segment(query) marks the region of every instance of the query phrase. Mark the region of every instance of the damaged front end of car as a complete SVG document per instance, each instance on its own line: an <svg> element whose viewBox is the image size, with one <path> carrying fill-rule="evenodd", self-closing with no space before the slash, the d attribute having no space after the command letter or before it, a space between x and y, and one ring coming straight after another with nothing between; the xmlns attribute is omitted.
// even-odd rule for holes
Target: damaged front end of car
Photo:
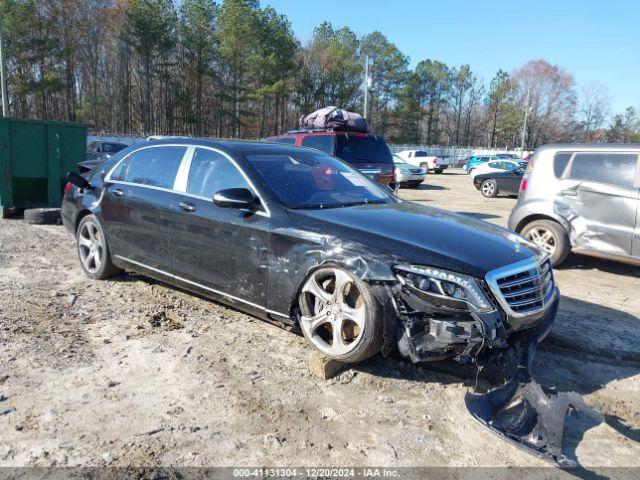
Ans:
<svg viewBox="0 0 640 480"><path fill-rule="evenodd" d="M393 267L399 282L395 297L399 322L398 344L400 353L414 362L450 359L475 366L478 378L485 380L480 385L491 385L488 391L480 392L476 381L476 392L467 394L465 401L470 414L493 432L538 456L562 466L572 464L562 453L562 434L565 416L571 407L583 410L593 417L597 415L576 393L547 394L531 377L530 368L537 344L547 335L554 321L558 307L559 296L549 259L541 256L491 271L482 279L430 267L400 264Z"/></svg>

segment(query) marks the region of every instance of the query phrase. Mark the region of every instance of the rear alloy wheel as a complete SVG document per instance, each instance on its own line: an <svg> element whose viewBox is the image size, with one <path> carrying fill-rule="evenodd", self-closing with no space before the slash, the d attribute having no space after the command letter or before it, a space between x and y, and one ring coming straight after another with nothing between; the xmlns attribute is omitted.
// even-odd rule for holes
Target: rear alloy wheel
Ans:
<svg viewBox="0 0 640 480"><path fill-rule="evenodd" d="M299 298L299 303L301 311L300 326L303 333L312 346L329 358L349 363L363 361L379 352L382 344L382 315L377 302L370 293L366 284L339 267L320 268L311 274L302 288Z"/></svg>
<svg viewBox="0 0 640 480"><path fill-rule="evenodd" d="M493 198L497 196L498 192L496 181L493 179L487 179L482 182L481 187L481 191L484 197Z"/></svg>
<svg viewBox="0 0 640 480"><path fill-rule="evenodd" d="M78 255L85 273L90 277L96 279L105 279L118 274L122 272L112 262L104 234L101 226L97 218L93 215L88 215L83 217L78 226L76 240Z"/></svg>
<svg viewBox="0 0 640 480"><path fill-rule="evenodd" d="M523 236L535 244L550 255L551 261L553 266L559 265L567 256L570 250L569 240L562 226L556 222L548 220L537 220L528 224L521 232Z"/></svg>

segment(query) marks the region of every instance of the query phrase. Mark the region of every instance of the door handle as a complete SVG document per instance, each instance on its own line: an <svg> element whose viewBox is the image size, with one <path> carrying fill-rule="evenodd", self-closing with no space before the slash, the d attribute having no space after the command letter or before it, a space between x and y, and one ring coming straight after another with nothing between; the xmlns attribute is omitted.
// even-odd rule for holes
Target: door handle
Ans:
<svg viewBox="0 0 640 480"><path fill-rule="evenodd" d="M561 193L564 196L568 196L575 197L578 195L576 190L566 189L564 190L562 190Z"/></svg>
<svg viewBox="0 0 640 480"><path fill-rule="evenodd" d="M124 191L121 189L117 188L112 191L114 195L119 196L119 197L124 195Z"/></svg>
<svg viewBox="0 0 640 480"><path fill-rule="evenodd" d="M196 206L192 203L190 202L181 202L180 201L179 206L183 211L189 212L193 212L196 210Z"/></svg>

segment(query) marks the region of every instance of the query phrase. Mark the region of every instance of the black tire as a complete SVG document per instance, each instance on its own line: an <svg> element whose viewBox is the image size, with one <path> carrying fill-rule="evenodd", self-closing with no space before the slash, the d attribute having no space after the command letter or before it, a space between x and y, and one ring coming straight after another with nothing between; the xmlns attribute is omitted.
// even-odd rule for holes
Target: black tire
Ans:
<svg viewBox="0 0 640 480"><path fill-rule="evenodd" d="M99 221L95 215L89 214L82 218L78 225L76 233L76 248L80 262L82 268L90 278L102 280L122 273L122 270L115 266L112 261L111 256L104 233ZM92 250L84 243L87 238L91 241L91 236L85 236L84 234L91 226L95 227L96 234L94 234L95 241L94 245L100 245L100 250ZM96 261L87 263L86 258L90 251L95 251L99 258L99 266ZM95 268L91 267L92 263Z"/></svg>
<svg viewBox="0 0 640 480"><path fill-rule="evenodd" d="M441 169L436 169L434 170L436 174L442 174L443 172L443 170Z"/></svg>
<svg viewBox="0 0 640 480"><path fill-rule="evenodd" d="M0 219L4 219L11 218L16 215L16 210L15 208L7 207L0 207Z"/></svg>
<svg viewBox="0 0 640 480"><path fill-rule="evenodd" d="M27 223L32 224L36 224L40 225L45 224L61 224L61 216L59 208L35 208L33 209L24 209L24 219Z"/></svg>
<svg viewBox="0 0 640 480"><path fill-rule="evenodd" d="M498 189L496 181L493 179L486 179L481 183L480 190L483 196L487 198L494 198L499 194Z"/></svg>
<svg viewBox="0 0 640 480"><path fill-rule="evenodd" d="M380 353L384 340L384 314L381 306L371 292L368 284L346 270L338 266L327 266L314 271L305 281L303 285L307 283L311 277L316 276L320 277L337 269L347 274L362 296L366 313L365 324L358 342L353 350L341 355L334 355L320 349L309 336L306 330L301 326L302 333L310 344L323 355L334 360L346 363L358 363ZM304 298L305 292L301 291L299 299L300 310L303 316L312 316L313 314Z"/></svg>
<svg viewBox="0 0 640 480"><path fill-rule="evenodd" d="M552 242L555 247L552 252L548 249L543 247L544 250L551 254L551 262L554 267L560 265L566 258L570 252L571 248L570 241L564 228L558 223L552 220L535 220L524 227L520 233L534 243L542 245L535 240L534 231L538 232L547 231L553 236Z"/></svg>

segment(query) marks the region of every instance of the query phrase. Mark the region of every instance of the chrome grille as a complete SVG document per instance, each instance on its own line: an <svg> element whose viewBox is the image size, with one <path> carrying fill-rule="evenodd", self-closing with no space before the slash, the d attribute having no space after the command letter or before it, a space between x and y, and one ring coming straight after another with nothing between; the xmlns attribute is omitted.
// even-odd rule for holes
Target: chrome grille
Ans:
<svg viewBox="0 0 640 480"><path fill-rule="evenodd" d="M539 312L545 309L555 294L555 287L551 262L547 260L539 264L527 259L526 261L500 268L487 274L487 281L495 297L505 310L508 315L515 316L524 316Z"/></svg>

